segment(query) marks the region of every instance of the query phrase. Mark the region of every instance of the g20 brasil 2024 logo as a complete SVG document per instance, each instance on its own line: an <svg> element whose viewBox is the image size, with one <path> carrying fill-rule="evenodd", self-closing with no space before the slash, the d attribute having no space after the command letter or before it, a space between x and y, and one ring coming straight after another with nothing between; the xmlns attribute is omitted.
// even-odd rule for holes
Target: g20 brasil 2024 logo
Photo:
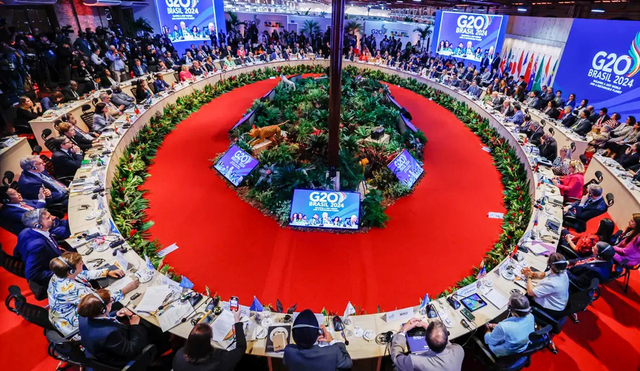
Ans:
<svg viewBox="0 0 640 371"><path fill-rule="evenodd" d="M380 29L372 29L370 32L371 35L376 36L381 36L385 35L387 31L387 30L383 23Z"/></svg>
<svg viewBox="0 0 640 371"><path fill-rule="evenodd" d="M167 7L167 14L199 14L198 8L196 7L200 0L165 0Z"/></svg>
<svg viewBox="0 0 640 371"><path fill-rule="evenodd" d="M492 23L493 17L485 15L460 15L457 19L456 33L460 34L464 34L480 36L487 36L488 31L487 30L491 23Z"/></svg>
<svg viewBox="0 0 640 371"><path fill-rule="evenodd" d="M591 68L588 73L588 77L592 77L602 81L607 82L626 87L632 87L634 80L631 78L636 75L640 70L640 32L638 32L632 42L628 54L624 54L619 56L615 53L609 53L605 51L600 51L593 56Z"/></svg>
<svg viewBox="0 0 640 371"><path fill-rule="evenodd" d="M314 191L309 194L309 206L314 206L329 207L327 206L336 207L343 207L343 202L346 200L347 196L344 192L336 192L318 191Z"/></svg>

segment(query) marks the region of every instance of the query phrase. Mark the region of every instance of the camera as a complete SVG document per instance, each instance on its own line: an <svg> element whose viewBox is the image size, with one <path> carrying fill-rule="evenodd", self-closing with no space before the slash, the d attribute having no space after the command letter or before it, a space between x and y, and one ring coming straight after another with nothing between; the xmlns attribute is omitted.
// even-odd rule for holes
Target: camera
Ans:
<svg viewBox="0 0 640 371"><path fill-rule="evenodd" d="M63 33L69 34L73 34L74 32L72 28L72 26L68 25L64 26L63 26L60 31Z"/></svg>

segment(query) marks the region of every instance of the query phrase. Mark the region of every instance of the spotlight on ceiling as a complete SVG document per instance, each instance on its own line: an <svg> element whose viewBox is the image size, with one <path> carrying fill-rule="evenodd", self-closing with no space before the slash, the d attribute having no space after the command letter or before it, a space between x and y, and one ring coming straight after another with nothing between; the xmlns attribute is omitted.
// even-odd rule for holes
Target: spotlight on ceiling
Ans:
<svg viewBox="0 0 640 371"><path fill-rule="evenodd" d="M516 11L521 12L526 12L527 10L526 8L520 7L516 9L518 10Z"/></svg>
<svg viewBox="0 0 640 371"><path fill-rule="evenodd" d="M603 13L606 12L602 9L592 9L591 12L594 13Z"/></svg>

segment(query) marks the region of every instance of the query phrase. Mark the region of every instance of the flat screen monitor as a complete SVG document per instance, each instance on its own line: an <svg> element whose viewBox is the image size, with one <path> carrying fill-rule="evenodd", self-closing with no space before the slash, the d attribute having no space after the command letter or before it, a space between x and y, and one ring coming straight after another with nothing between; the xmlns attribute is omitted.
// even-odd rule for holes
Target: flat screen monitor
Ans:
<svg viewBox="0 0 640 371"><path fill-rule="evenodd" d="M411 188L424 172L421 164L405 149L395 158L388 164L388 168L395 174L399 181L408 187Z"/></svg>
<svg viewBox="0 0 640 371"><path fill-rule="evenodd" d="M343 192L327 190L319 190L295 189L293 196L291 207L289 223L290 226L316 228L337 229L358 230L360 222L360 194L356 192Z"/></svg>
<svg viewBox="0 0 640 371"><path fill-rule="evenodd" d="M223 0L155 0L159 23L161 28L160 33L166 35L172 42L179 52L181 52L192 44L199 45L206 41L210 42L212 34L217 35L218 31L226 32L226 27L224 19Z"/></svg>
<svg viewBox="0 0 640 371"><path fill-rule="evenodd" d="M238 186L246 176L250 174L253 169L259 164L259 161L254 158L248 153L241 149L235 144L230 147L230 149L215 163L214 168L231 183L235 186Z"/></svg>
<svg viewBox="0 0 640 371"><path fill-rule="evenodd" d="M501 49L508 16L441 11L437 11L436 18L434 43L433 47L437 54L466 60L474 62L480 62L485 54L490 62Z"/></svg>

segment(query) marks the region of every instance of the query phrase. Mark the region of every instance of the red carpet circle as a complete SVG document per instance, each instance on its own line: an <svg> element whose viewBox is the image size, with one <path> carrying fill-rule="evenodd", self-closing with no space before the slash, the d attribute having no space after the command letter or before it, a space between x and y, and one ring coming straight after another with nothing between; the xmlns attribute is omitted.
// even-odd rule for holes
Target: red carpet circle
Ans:
<svg viewBox="0 0 640 371"><path fill-rule="evenodd" d="M282 228L273 220L240 199L210 167L209 160L229 148L228 129L243 115L253 102L276 85L279 80L265 80L235 90L215 99L181 123L165 139L149 169L150 176L144 186L149 203L148 217L156 223L149 232L165 246L176 242L179 247L164 260L196 284L198 291L207 286L226 300L232 295L239 295L241 304L249 305L255 295L265 304L281 300L285 307L298 303L298 308L327 309L341 313L348 301L370 313L380 306L384 311L418 304L418 300L428 291L433 297L469 274L496 241L500 232L501 220L487 218L488 212L504 212L500 175L493 165L491 156L483 150L481 141L450 112L416 93L391 85L392 95L413 115L413 123L425 133L429 141L425 150L425 176L412 194L401 199L387 210L390 218L387 228L356 234L334 234L327 232L304 232Z"/></svg>

